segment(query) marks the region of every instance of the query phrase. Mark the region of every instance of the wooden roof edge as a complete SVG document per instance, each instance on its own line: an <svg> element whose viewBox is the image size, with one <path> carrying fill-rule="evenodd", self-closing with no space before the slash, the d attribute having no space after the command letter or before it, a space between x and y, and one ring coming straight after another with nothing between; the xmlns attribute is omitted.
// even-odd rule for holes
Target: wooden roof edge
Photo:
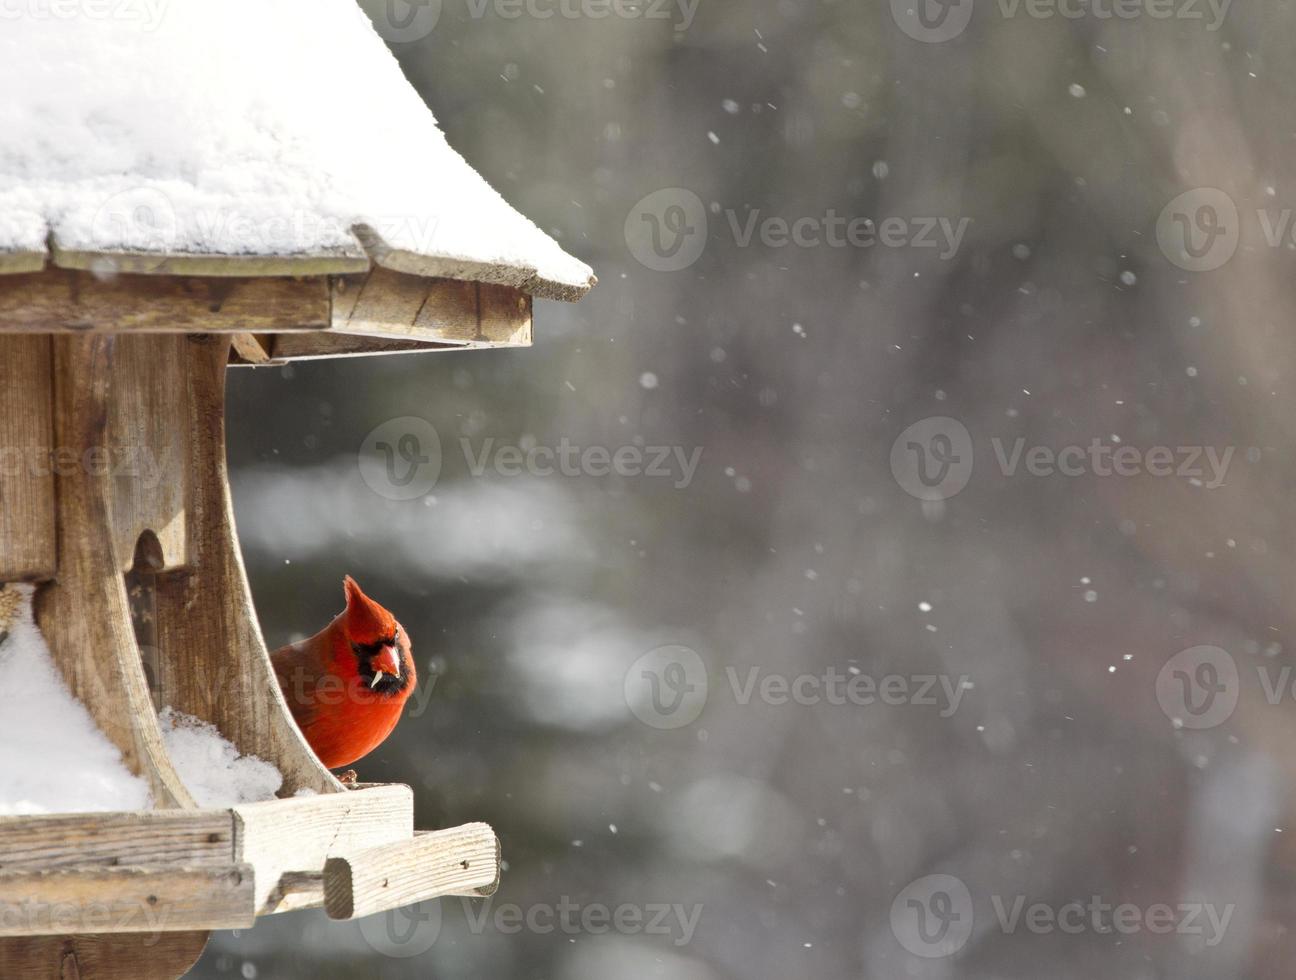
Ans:
<svg viewBox="0 0 1296 980"><path fill-rule="evenodd" d="M599 281L591 271L583 280L577 275L543 274L533 267L389 247L373 230L358 224L353 230L353 244L312 252L271 254L226 254L155 250L95 250L67 243L52 232L44 249L29 248L0 251L0 275L40 272L48 266L109 276L119 274L161 276L231 278L303 277L362 274L376 266L426 279L446 279L506 286L542 299L575 302L584 297ZM587 268L573 261L572 268Z"/></svg>

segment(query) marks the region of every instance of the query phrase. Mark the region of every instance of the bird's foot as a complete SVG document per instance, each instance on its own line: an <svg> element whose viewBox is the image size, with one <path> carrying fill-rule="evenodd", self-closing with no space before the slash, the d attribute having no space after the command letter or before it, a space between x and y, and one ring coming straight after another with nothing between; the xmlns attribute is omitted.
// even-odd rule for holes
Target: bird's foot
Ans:
<svg viewBox="0 0 1296 980"><path fill-rule="evenodd" d="M359 780L357 772L353 769L348 769L338 776L339 781L345 786L352 787L358 785Z"/></svg>

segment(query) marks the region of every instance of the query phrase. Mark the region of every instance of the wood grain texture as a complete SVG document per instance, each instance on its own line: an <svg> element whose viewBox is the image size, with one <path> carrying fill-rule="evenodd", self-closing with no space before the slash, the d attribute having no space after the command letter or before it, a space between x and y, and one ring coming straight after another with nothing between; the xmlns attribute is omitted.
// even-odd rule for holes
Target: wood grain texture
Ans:
<svg viewBox="0 0 1296 980"><path fill-rule="evenodd" d="M530 343L532 308L530 295L508 287L451 279L428 279L376 267L366 276L334 277L332 331L355 335L479 346L523 346Z"/></svg>
<svg viewBox="0 0 1296 980"><path fill-rule="evenodd" d="M110 400L107 438L113 482L113 531L122 573L131 568L141 533L152 530L161 549L162 569L174 569L187 564L185 505L190 477L189 431L180 421L189 416L187 341L183 335L124 335L116 338L112 395Z"/></svg>
<svg viewBox="0 0 1296 980"><path fill-rule="evenodd" d="M109 473L93 466L61 467L55 478L58 506L56 538L59 558L58 578L37 592L35 616L70 691L85 705L100 729L121 750L127 767L148 782L157 807L194 805L166 755L131 622L130 608L112 531L112 479ZM110 398L114 379L115 340L111 335L54 338L54 432L57 445L105 450Z"/></svg>
<svg viewBox="0 0 1296 980"><path fill-rule="evenodd" d="M224 415L225 370L229 355L228 337L184 338L189 397L187 414L172 421L186 431L190 485L185 511L190 567L177 573L157 575L155 587L158 644L164 663L160 696L164 704L213 724L245 754L255 755L276 765L284 777L283 795L305 790L321 793L342 792L342 786L318 761L294 723L272 669L250 593L237 540L226 471Z"/></svg>
<svg viewBox="0 0 1296 980"><path fill-rule="evenodd" d="M273 361L458 349L529 346L532 341L532 297L511 287L446 279L423 279L376 267L367 277L339 277L334 280L333 329L325 331L274 334L269 339L270 356Z"/></svg>
<svg viewBox="0 0 1296 980"><path fill-rule="evenodd" d="M26 251L0 250L0 275L39 272L46 267L48 256L45 251Z"/></svg>
<svg viewBox="0 0 1296 980"><path fill-rule="evenodd" d="M193 932L169 932L157 936L150 934L98 934L0 939L0 978L28 980L177 980L189 971L201 956L208 940L208 931Z"/></svg>
<svg viewBox="0 0 1296 980"><path fill-rule="evenodd" d="M181 865L189 867L222 868L234 864L235 828L233 815L229 810L167 811L41 815L26 817L0 817L0 871L49 870L79 866L136 866Z"/></svg>
<svg viewBox="0 0 1296 980"><path fill-rule="evenodd" d="M54 480L51 467L51 452L53 447L52 414L52 347L48 337L0 335L0 581L49 578L55 573L56 561Z"/></svg>
<svg viewBox="0 0 1296 980"><path fill-rule="evenodd" d="M271 342L271 337L248 333L231 334L231 363L237 362L252 365L260 365L268 363L271 357L269 346Z"/></svg>
<svg viewBox="0 0 1296 980"><path fill-rule="evenodd" d="M250 866L188 868L179 864L160 867L74 868L0 872L0 936L69 935L84 933L147 933L157 935L169 931L245 928L255 924L254 875Z"/></svg>
<svg viewBox="0 0 1296 980"><path fill-rule="evenodd" d="M495 893L500 877L500 846L494 831L482 822L450 829L416 834L413 840L400 847L379 846L327 859L323 877L325 910L332 919L348 919L362 917L447 895L485 896Z"/></svg>
<svg viewBox="0 0 1296 980"><path fill-rule="evenodd" d="M415 353L470 349L472 344L430 342L414 340L396 340L330 332L269 335L271 363L287 363L293 361L345 357ZM256 363L240 359L231 365L256 367Z"/></svg>
<svg viewBox="0 0 1296 980"><path fill-rule="evenodd" d="M127 274L186 277L299 277L361 272L369 268L370 260L357 239L353 246L308 253L276 255L223 255L187 252L161 252L95 251L67 247L56 238L52 256L54 265L68 270L109 271L113 274Z"/></svg>
<svg viewBox="0 0 1296 980"><path fill-rule="evenodd" d="M324 276L303 279L281 278L210 278L134 275L120 275L104 279L90 273L51 268L39 273L0 276L0 333L134 332L155 333L218 333L271 332L324 329L331 325L330 281Z"/></svg>
<svg viewBox="0 0 1296 980"><path fill-rule="evenodd" d="M245 805L234 808L236 828L236 860L257 868L257 907L259 914L270 914L317 906L322 898L322 890L303 889L297 875L320 871L329 857L413 838L413 793L404 785L380 785L333 794Z"/></svg>

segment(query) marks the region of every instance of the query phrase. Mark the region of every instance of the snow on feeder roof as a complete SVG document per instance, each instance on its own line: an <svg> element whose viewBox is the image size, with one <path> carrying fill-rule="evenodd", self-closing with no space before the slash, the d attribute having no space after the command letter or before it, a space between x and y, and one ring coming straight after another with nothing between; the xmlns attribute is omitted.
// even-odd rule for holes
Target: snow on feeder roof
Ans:
<svg viewBox="0 0 1296 980"><path fill-rule="evenodd" d="M0 87L9 94L0 106L0 273L35 274L52 267L90 272L102 279L119 273L238 279L293 276L335 279L328 317L316 309L247 328L267 334L309 329L405 342L394 347L338 342L264 345L267 359L440 346L511 345L530 342L530 296L576 301L595 284L592 271L506 203L453 149L364 14L351 0L173 0L156 5L133 5L134 19L16 15L0 30ZM443 287L427 304L426 279L490 286L484 296ZM345 294L359 287L389 302L357 312Z"/></svg>

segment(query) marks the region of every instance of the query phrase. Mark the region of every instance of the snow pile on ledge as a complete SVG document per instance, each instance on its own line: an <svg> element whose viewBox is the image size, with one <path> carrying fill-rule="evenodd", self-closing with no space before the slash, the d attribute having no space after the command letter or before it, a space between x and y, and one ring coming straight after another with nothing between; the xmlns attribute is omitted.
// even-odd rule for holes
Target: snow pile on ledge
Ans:
<svg viewBox="0 0 1296 980"><path fill-rule="evenodd" d="M147 784L127 769L118 750L98 729L86 708L71 695L53 662L44 639L32 618L32 586L11 584L0 591L0 633L7 628L9 637L0 644L0 795L0 815L16 815L149 809L153 804Z"/></svg>
<svg viewBox="0 0 1296 980"><path fill-rule="evenodd" d="M360 254L360 240L381 263L412 273L503 283L557 298L576 299L592 285L592 271L510 206L454 150L355 0L170 0L148 16L129 17L41 16L46 4L16 4L0 23L0 252L43 251L47 228L54 232L56 245L72 252L262 256L315 255L343 249Z"/></svg>
<svg viewBox="0 0 1296 980"><path fill-rule="evenodd" d="M241 756L235 746L223 737L214 726L168 707L160 713L159 719L167 752L183 783L200 806L218 808L273 799L283 784L283 776L274 765L254 756Z"/></svg>

